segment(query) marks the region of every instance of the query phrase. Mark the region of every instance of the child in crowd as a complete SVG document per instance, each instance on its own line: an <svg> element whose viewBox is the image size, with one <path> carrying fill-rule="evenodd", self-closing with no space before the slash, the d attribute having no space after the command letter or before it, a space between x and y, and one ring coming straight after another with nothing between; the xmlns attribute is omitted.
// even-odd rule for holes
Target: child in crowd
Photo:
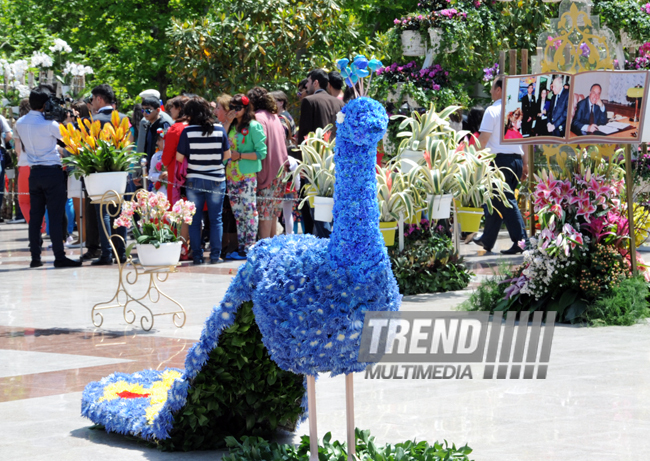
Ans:
<svg viewBox="0 0 650 461"><path fill-rule="evenodd" d="M156 147L156 151L152 157L149 173L150 186L148 190L156 192L161 192L167 196L167 189L168 173L162 162L162 157L164 145L164 139L165 133L163 129L159 128L157 131L158 135Z"/></svg>

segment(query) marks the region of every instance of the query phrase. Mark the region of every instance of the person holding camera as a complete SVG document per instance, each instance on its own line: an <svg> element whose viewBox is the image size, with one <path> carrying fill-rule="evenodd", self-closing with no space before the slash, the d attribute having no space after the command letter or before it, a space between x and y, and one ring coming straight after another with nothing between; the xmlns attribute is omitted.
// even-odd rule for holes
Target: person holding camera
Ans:
<svg viewBox="0 0 650 461"><path fill-rule="evenodd" d="M55 257L54 268L80 267L82 262L71 260L65 256L63 232L62 228L66 202L67 198L65 176L61 163L61 157L57 147L57 140L61 139L58 122L46 119L43 112L51 94L45 89L38 88L30 91L29 102L32 110L17 121L15 128L22 142L23 152L31 169L29 180L29 189L31 205L30 213L29 236L31 259L30 268L41 267L41 226L46 208L49 216L52 247Z"/></svg>
<svg viewBox="0 0 650 461"><path fill-rule="evenodd" d="M1 135L0 140L0 208L4 202L5 172L9 163L9 155L7 151L7 147L12 138L12 130L4 116L0 115L0 131ZM0 223L4 222L4 218L0 215Z"/></svg>

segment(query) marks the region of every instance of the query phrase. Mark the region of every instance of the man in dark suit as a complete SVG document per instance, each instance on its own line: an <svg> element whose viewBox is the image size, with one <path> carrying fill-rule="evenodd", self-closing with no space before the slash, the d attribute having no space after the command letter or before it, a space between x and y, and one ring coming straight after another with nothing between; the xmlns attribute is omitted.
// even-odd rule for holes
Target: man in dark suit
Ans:
<svg viewBox="0 0 650 461"><path fill-rule="evenodd" d="M326 91L329 81L327 73L322 69L315 69L310 72L307 79L307 84L306 88L309 95L302 100L301 105L301 112L299 126L298 143L301 144L307 135L319 128L323 128L329 124L333 125L332 133L331 137L335 137L336 131L336 114L343 108L343 102Z"/></svg>
<svg viewBox="0 0 650 461"><path fill-rule="evenodd" d="M605 106L600 97L602 89L598 83L591 86L589 97L578 102L571 126L571 131L577 135L583 135L598 133L598 126L607 124L607 116Z"/></svg>
<svg viewBox="0 0 650 461"><path fill-rule="evenodd" d="M521 99L521 106L523 114L523 118L521 128L521 132L524 137L528 137L532 135L532 127L533 123L536 119L537 111L537 104L534 94L534 86L531 82L527 89L527 94Z"/></svg>
<svg viewBox="0 0 650 461"><path fill-rule="evenodd" d="M565 137L565 132L568 107L568 90L565 90L562 81L562 77L558 77L553 80L552 89L554 95L551 102L550 112L547 125L549 135L561 137Z"/></svg>
<svg viewBox="0 0 650 461"><path fill-rule="evenodd" d="M333 125L331 132L331 139L336 136L336 115L342 108L344 104L341 100L329 94L326 90L328 86L329 82L328 74L322 69L315 69L310 72L307 79L306 89L309 95L302 99L298 138L298 144L302 143L307 135L319 128L323 128L329 124ZM331 224L314 220L313 233L318 237L325 238L329 238L331 231ZM309 208L303 205L302 213L310 213ZM304 195L304 187L302 192Z"/></svg>
<svg viewBox="0 0 650 461"><path fill-rule="evenodd" d="M115 219L111 214L116 214L117 209L112 205L107 205L101 210L100 205L95 203L95 211L97 218L97 228L101 250L99 258L92 262L91 265L109 265L113 263L111 246L102 226L102 219L107 231L113 235L120 235L126 242L126 228L122 227L113 230L113 223ZM91 92L92 96L91 102L93 111L93 120L100 120L102 128L107 123L111 123L111 116L117 102L112 87L106 84L102 84L93 88ZM119 239L113 239L118 254L115 258L119 258L122 263L126 260L125 249L123 241ZM126 116L120 113L120 121Z"/></svg>

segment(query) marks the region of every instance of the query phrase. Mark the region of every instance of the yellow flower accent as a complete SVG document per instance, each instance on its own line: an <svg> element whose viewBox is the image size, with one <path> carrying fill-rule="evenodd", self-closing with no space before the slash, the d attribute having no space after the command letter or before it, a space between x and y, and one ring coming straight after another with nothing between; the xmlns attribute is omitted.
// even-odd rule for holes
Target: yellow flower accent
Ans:
<svg viewBox="0 0 650 461"><path fill-rule="evenodd" d="M141 384L135 383L132 384L125 381L120 381L110 384L105 387L103 396L98 399L98 403L104 401L110 401L119 398L118 394L126 391L137 394L149 394L150 406L144 411L149 424L152 424L154 420L166 402L168 397L168 392L175 380L183 376L180 372L172 370L168 370L162 373L162 379L153 382L151 388L144 388Z"/></svg>
<svg viewBox="0 0 650 461"><path fill-rule="evenodd" d="M147 408L145 412L148 423L152 424L154 420L166 402L168 397L168 392L175 380L181 377L181 373L173 370L168 370L163 373L161 381L157 381L153 383L151 388L147 392L151 394L150 401L151 406Z"/></svg>

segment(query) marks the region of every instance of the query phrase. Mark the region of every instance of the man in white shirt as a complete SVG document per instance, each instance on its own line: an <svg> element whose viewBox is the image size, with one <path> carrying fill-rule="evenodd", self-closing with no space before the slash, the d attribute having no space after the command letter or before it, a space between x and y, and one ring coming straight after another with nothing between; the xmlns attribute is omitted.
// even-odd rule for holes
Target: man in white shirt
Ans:
<svg viewBox="0 0 650 461"><path fill-rule="evenodd" d="M41 225L47 208L52 246L55 257L54 268L80 267L82 262L69 259L65 256L63 230L63 218L67 199L65 174L62 169L60 154L57 147L57 140L62 139L57 121L44 119L43 110L50 94L47 90L38 88L31 91L29 101L31 109L29 113L18 120L15 127L24 148L23 152L31 169L29 180L29 189L31 205L30 213L29 236L31 259L30 268L41 267Z"/></svg>
<svg viewBox="0 0 650 461"><path fill-rule="evenodd" d="M500 143L501 133L503 129L501 122L503 84L503 76L495 78L491 91L493 103L485 112L480 128L479 144L497 155L493 163L502 171L508 184L513 192L520 181L526 178L528 171L527 161L521 146L509 144L505 145ZM494 212L490 215L485 207L485 224L483 236L476 238L472 241L490 252L495 245L501 225L504 220L513 244L511 248L500 252L504 254L517 254L523 251L518 245L519 240L528 240L523 220L516 200L513 193L506 193L511 208L507 208L498 198L493 199Z"/></svg>

